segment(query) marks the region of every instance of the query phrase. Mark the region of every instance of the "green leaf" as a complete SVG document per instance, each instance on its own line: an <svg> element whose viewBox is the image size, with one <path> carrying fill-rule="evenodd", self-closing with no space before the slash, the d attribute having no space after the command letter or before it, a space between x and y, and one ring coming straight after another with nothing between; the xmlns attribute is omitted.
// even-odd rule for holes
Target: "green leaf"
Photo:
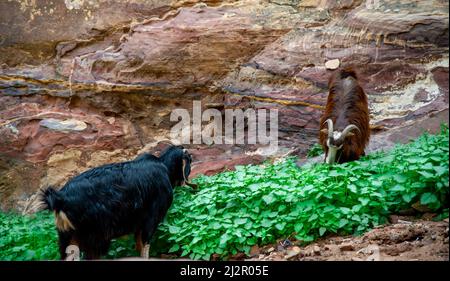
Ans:
<svg viewBox="0 0 450 281"><path fill-rule="evenodd" d="M178 244L174 244L169 250L168 252L171 253L178 251L180 248Z"/></svg>
<svg viewBox="0 0 450 281"><path fill-rule="evenodd" d="M334 170L332 170L331 172L330 170L329 176L332 177L336 177L342 175L342 172Z"/></svg>
<svg viewBox="0 0 450 281"><path fill-rule="evenodd" d="M425 171L419 171L418 173L422 175L425 179L430 179L434 177L433 174L430 173Z"/></svg>
<svg viewBox="0 0 450 281"><path fill-rule="evenodd" d="M403 194L402 197L404 201L408 203L412 201L412 199L416 197L417 194L415 193L411 193L407 194Z"/></svg>
<svg viewBox="0 0 450 281"><path fill-rule="evenodd" d="M302 223L297 222L294 226L294 228L295 232L299 233L303 228L304 224Z"/></svg>
<svg viewBox="0 0 450 281"><path fill-rule="evenodd" d="M355 205L352 207L352 211L356 213L359 212L360 212L360 211L363 206L364 205ZM367 205L368 200L364 202L366 202ZM364 198L359 198L362 199Z"/></svg>
<svg viewBox="0 0 450 281"><path fill-rule="evenodd" d="M217 229L219 229L223 226L218 222L213 222L209 224L209 227L216 230Z"/></svg>
<svg viewBox="0 0 450 281"><path fill-rule="evenodd" d="M352 184L349 184L348 187L349 190L354 193L357 193L357 189L356 185Z"/></svg>
<svg viewBox="0 0 450 281"><path fill-rule="evenodd" d="M434 169L439 177L440 176L441 176L447 173L448 172L448 168L450 167L446 166L448 167L442 167L438 166L440 167L434 167Z"/></svg>
<svg viewBox="0 0 450 281"><path fill-rule="evenodd" d="M268 228L272 226L273 224L273 222L271 220L267 219L263 219L261 225L263 227Z"/></svg>
<svg viewBox="0 0 450 281"><path fill-rule="evenodd" d="M401 185L396 185L390 190L396 192L400 192L405 191L405 187Z"/></svg>
<svg viewBox="0 0 450 281"><path fill-rule="evenodd" d="M284 229L286 225L286 223L284 222L280 223L278 223L275 225L276 229L280 230L280 231L284 230Z"/></svg>
<svg viewBox="0 0 450 281"><path fill-rule="evenodd" d="M420 201L421 204L424 205L434 204L434 203L438 202L438 200L435 194L429 193L425 193L423 194L422 195Z"/></svg>
<svg viewBox="0 0 450 281"><path fill-rule="evenodd" d="M234 224L237 225L241 225L246 223L247 222L247 218L238 218L234 220Z"/></svg>
<svg viewBox="0 0 450 281"><path fill-rule="evenodd" d="M373 180L372 183L373 186L377 187L381 187L383 186L383 182L379 180Z"/></svg>
<svg viewBox="0 0 450 281"><path fill-rule="evenodd" d="M261 189L261 184L259 183L255 183L248 185L248 188L253 192L255 192Z"/></svg>
<svg viewBox="0 0 450 281"><path fill-rule="evenodd" d="M400 174L396 174L398 175L394 175L394 180L399 183L404 183L406 182L408 178L404 175Z"/></svg>
<svg viewBox="0 0 450 281"><path fill-rule="evenodd" d="M171 234L175 234L179 232L180 230L180 228L176 226L170 225L169 227L169 231Z"/></svg>
<svg viewBox="0 0 450 281"><path fill-rule="evenodd" d="M229 240L229 237L227 233L224 233L220 238L219 245L221 246L226 245Z"/></svg>
<svg viewBox="0 0 450 281"><path fill-rule="evenodd" d="M370 199L366 198L358 198L358 199L361 203L362 206L366 206L370 201Z"/></svg>
<svg viewBox="0 0 450 281"><path fill-rule="evenodd" d="M267 195L264 195L262 198L267 205L268 203L268 205L274 202L275 200L274 196L271 194Z"/></svg>
<svg viewBox="0 0 450 281"><path fill-rule="evenodd" d="M322 236L324 236L322 235L326 232L326 228L322 227L320 228L319 229L319 235Z"/></svg>
<svg viewBox="0 0 450 281"><path fill-rule="evenodd" d="M347 226L348 220L346 219L340 219L339 224L339 226L337 227L341 228L345 226L346 224Z"/></svg>
<svg viewBox="0 0 450 281"><path fill-rule="evenodd" d="M315 214L311 215L312 216L308 219L308 223L309 222L316 220L318 218L318 214Z"/></svg>

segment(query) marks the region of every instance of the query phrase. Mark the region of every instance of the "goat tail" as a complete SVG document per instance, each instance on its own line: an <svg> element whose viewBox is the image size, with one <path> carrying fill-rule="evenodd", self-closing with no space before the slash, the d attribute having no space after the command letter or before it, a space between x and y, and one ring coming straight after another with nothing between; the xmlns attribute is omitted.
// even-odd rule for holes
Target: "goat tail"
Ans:
<svg viewBox="0 0 450 281"><path fill-rule="evenodd" d="M31 214L44 210L56 211L59 210L62 205L63 200L61 195L54 187L49 187L44 189L42 188L36 193L29 198L25 204L24 209L22 212L24 215Z"/></svg>
<svg viewBox="0 0 450 281"><path fill-rule="evenodd" d="M61 195L56 189L52 187L48 187L48 188L40 190L40 200L44 205L44 209L47 210L55 211L59 211L61 207L63 199Z"/></svg>
<svg viewBox="0 0 450 281"><path fill-rule="evenodd" d="M40 190L40 198L37 200L41 206L41 210L49 210L55 212L55 221L57 229L64 232L67 231L74 230L75 228L72 222L68 217L66 213L62 209L64 203L64 199L59 191L52 187L48 187L48 188Z"/></svg>

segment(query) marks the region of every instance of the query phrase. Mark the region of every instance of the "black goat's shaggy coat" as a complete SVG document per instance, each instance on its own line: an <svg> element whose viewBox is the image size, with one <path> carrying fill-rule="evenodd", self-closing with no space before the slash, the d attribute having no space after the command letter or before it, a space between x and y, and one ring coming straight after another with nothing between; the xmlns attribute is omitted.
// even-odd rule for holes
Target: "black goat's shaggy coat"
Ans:
<svg viewBox="0 0 450 281"><path fill-rule="evenodd" d="M142 245L148 244L158 225L164 218L173 200L173 187L180 185L189 177L191 158L180 146L171 146L159 158L149 154L144 154L132 161L110 164L91 169L69 180L61 190L57 191L51 187L43 191L43 201L47 209L55 212L59 238L59 246L61 259L65 259L67 245L76 244L87 259L95 259L107 253L111 239L128 234L134 233L136 238L136 246L139 251ZM182 165L185 160L187 165Z"/></svg>

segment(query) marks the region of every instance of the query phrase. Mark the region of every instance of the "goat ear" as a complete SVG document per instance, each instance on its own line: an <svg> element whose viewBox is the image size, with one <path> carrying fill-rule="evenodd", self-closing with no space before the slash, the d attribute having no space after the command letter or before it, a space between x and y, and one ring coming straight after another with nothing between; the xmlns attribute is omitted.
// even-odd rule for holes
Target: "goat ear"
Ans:
<svg viewBox="0 0 450 281"><path fill-rule="evenodd" d="M346 137L350 137L355 136L355 133L351 132L349 132L346 136Z"/></svg>
<svg viewBox="0 0 450 281"><path fill-rule="evenodd" d="M319 133L328 134L328 130L329 129L325 128L319 131L321 132Z"/></svg>

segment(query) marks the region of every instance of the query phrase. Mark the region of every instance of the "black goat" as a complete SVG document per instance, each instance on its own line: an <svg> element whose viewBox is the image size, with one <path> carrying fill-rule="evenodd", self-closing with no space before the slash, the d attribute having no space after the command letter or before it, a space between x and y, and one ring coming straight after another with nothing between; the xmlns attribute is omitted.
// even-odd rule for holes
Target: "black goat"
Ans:
<svg viewBox="0 0 450 281"><path fill-rule="evenodd" d="M136 248L144 258L148 258L150 240L156 230L159 223L163 220L173 200L173 187L189 183L187 180L191 170L190 167L192 159L188 152L181 146L171 146L158 157L146 153L131 161L104 165L84 172L68 181L62 189L58 191L51 187L42 191L42 203L45 209L54 210L59 239L59 248L61 259L66 259L66 248L70 245L76 245L84 253L86 259L97 259L108 252L111 239L132 233L135 234Z"/></svg>

